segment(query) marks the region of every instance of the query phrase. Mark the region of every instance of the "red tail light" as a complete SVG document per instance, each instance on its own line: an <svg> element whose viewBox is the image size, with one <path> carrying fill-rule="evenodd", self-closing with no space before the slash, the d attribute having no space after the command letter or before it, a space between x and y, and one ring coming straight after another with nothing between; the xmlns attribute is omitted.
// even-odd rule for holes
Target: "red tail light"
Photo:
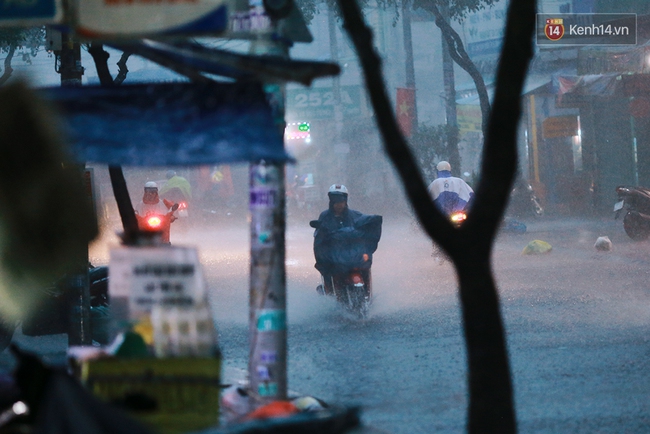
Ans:
<svg viewBox="0 0 650 434"><path fill-rule="evenodd" d="M157 216L152 216L147 219L147 225L152 229L157 229L161 226L162 222L161 218Z"/></svg>
<svg viewBox="0 0 650 434"><path fill-rule="evenodd" d="M183 202L181 202L179 204L179 208L177 209L183 210L181 209L186 209L187 207L187 203Z"/></svg>

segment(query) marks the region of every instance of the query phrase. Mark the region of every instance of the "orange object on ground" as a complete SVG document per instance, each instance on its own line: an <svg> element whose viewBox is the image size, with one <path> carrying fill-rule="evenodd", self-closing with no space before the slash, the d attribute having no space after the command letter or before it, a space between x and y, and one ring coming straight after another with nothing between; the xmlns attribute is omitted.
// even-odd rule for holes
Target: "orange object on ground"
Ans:
<svg viewBox="0 0 650 434"><path fill-rule="evenodd" d="M279 417L286 417L299 412L298 408L292 403L288 401L275 401L258 408L247 414L244 419L246 420L265 419Z"/></svg>

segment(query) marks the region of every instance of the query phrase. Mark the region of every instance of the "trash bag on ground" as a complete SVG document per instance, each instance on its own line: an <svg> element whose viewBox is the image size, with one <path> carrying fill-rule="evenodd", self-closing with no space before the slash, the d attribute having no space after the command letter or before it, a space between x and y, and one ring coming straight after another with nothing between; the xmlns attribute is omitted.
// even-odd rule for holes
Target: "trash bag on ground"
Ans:
<svg viewBox="0 0 650 434"><path fill-rule="evenodd" d="M544 254L548 253L552 250L552 246L548 243L540 240L534 240L529 242L523 250L522 255L531 255Z"/></svg>

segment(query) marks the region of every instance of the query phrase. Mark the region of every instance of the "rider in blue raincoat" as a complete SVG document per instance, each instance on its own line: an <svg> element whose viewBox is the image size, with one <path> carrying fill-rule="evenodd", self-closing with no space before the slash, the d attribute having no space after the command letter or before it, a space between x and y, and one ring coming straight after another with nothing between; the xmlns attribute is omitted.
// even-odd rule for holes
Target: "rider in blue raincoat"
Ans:
<svg viewBox="0 0 650 434"><path fill-rule="evenodd" d="M460 178L451 176L451 167L449 163L445 161L441 161L437 166L438 178L429 185L428 190L434 202L442 212L449 216L455 212L462 211L468 211L474 196L474 191L465 181Z"/></svg>

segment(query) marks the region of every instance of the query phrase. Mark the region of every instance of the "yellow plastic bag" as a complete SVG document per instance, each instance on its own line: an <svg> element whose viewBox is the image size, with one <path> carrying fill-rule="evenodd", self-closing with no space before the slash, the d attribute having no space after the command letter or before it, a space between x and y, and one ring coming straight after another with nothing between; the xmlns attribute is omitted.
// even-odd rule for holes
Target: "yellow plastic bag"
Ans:
<svg viewBox="0 0 650 434"><path fill-rule="evenodd" d="M523 250L522 255L529 255L544 254L548 253L552 250L552 246L548 243L540 240L534 240L529 242Z"/></svg>

